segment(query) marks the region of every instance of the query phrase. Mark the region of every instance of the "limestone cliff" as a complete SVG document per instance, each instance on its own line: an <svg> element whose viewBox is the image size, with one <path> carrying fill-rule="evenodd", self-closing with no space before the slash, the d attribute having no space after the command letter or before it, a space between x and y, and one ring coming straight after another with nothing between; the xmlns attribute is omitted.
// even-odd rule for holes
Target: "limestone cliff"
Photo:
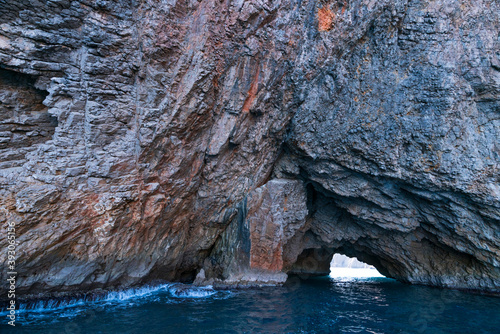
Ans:
<svg viewBox="0 0 500 334"><path fill-rule="evenodd" d="M289 272L323 274L334 252L358 257L387 275L406 282L498 292L500 288L500 4L495 0L330 0L274 0L68 1L0 1L0 221L5 232L10 221L16 223L18 291L22 296L125 287L160 280L192 281L228 284L281 283ZM6 277L6 252L1 252L0 280ZM0 249L7 249L7 233L1 233Z"/></svg>

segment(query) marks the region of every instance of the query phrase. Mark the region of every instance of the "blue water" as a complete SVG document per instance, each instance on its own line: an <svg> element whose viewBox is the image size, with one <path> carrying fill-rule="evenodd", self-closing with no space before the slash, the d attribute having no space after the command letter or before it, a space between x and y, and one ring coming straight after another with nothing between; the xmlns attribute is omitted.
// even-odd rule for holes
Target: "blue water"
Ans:
<svg viewBox="0 0 500 334"><path fill-rule="evenodd" d="M89 302L75 300L68 303L52 302L32 306L30 310L20 310L15 328L6 325L7 319L2 312L1 333L200 333L451 333L500 333L500 298L457 291L407 285L385 278L338 280L326 277L303 280L291 278L284 287L272 287L246 290L220 291L209 288L199 288L178 284L173 284L109 294L102 300Z"/></svg>

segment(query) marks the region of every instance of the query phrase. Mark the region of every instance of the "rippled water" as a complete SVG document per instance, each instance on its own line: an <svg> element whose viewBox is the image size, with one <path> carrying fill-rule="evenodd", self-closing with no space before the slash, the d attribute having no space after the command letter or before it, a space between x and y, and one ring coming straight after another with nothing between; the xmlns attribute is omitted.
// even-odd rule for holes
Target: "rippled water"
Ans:
<svg viewBox="0 0 500 334"><path fill-rule="evenodd" d="M219 333L469 333L500 333L500 298L479 295L451 290L443 290L402 284L386 278L336 279L324 277L302 281L297 278L291 278L284 287L275 287L229 291L219 291L208 288L197 288L179 284L166 285L110 294L100 301L74 301L68 304L57 302L39 304L33 309L20 311L16 329L6 325L6 316L2 314L3 321L0 333Z"/></svg>

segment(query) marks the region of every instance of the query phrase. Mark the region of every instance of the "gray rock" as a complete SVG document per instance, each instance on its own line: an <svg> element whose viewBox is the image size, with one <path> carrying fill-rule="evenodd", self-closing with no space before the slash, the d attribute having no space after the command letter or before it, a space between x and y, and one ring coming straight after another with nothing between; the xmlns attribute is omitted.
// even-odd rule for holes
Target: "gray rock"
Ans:
<svg viewBox="0 0 500 334"><path fill-rule="evenodd" d="M203 267L205 276L197 281L218 280L246 284L280 284L288 273L323 274L335 252L357 257L390 276L406 282L498 292L500 283L499 109L500 79L499 5L497 1L413 0L290 1L286 0L224 2L205 0L159 2L70 1L22 2L0 1L0 211L0 223L16 222L18 291L22 299L40 293L47 295L135 285L158 280L193 281ZM0 253L0 281L5 279L5 253ZM0 233L0 249L7 247L7 235ZM251 256L256 256L259 270L252 268Z"/></svg>

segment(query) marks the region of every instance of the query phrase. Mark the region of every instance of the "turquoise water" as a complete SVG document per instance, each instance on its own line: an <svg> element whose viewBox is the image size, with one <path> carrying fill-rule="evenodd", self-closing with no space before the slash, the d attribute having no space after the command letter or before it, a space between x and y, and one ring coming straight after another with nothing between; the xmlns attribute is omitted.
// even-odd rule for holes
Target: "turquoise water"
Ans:
<svg viewBox="0 0 500 334"><path fill-rule="evenodd" d="M322 277L303 281L296 278L290 279L285 286L243 290L219 291L208 288L197 288L179 284L170 284L110 294L100 301L88 302L75 300L68 303L53 302L36 305L34 309L20 311L16 328L7 327L5 313L2 313L1 333L191 333L472 333L500 333L500 298L449 290L407 285L385 278L346 279L342 280Z"/></svg>

